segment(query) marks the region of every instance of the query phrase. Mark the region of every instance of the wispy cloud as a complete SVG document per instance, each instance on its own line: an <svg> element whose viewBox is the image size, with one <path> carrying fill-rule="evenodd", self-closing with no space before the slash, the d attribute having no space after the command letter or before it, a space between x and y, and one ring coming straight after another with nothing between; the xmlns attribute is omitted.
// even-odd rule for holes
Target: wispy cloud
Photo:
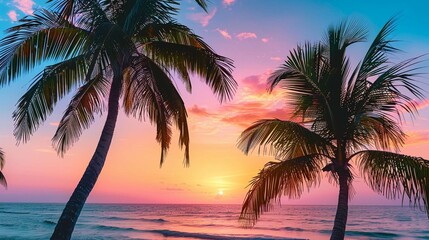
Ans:
<svg viewBox="0 0 429 240"><path fill-rule="evenodd" d="M208 113L207 109L203 107L199 107L196 105L195 104L192 108L188 109L189 112L196 115L201 116L208 116L211 114L209 113Z"/></svg>
<svg viewBox="0 0 429 240"><path fill-rule="evenodd" d="M275 61L280 61L283 59L280 57L274 56L276 57L270 57L270 60Z"/></svg>
<svg viewBox="0 0 429 240"><path fill-rule="evenodd" d="M241 80L242 86L247 93L251 95L262 95L267 93L267 85L265 79L263 80L261 79L261 75L251 75L253 76L249 76Z"/></svg>
<svg viewBox="0 0 429 240"><path fill-rule="evenodd" d="M429 130L423 130L419 131L412 131L406 132L407 136L408 136L406 141L405 145L412 145L425 143L425 144L429 143Z"/></svg>
<svg viewBox="0 0 429 240"><path fill-rule="evenodd" d="M229 34L227 30L219 29L219 28L215 30L220 33L225 39L230 39L232 38L230 34Z"/></svg>
<svg viewBox="0 0 429 240"><path fill-rule="evenodd" d="M189 15L189 19L190 19L194 21L198 22L204 27L205 27L209 24L210 20L214 17L217 11L217 8L213 8L208 14L204 12L197 13L191 14Z"/></svg>
<svg viewBox="0 0 429 240"><path fill-rule="evenodd" d="M263 38L260 40L264 43L268 43L269 42L269 38Z"/></svg>
<svg viewBox="0 0 429 240"><path fill-rule="evenodd" d="M35 151L38 152L43 153L54 154L57 153L53 150L48 148L36 148Z"/></svg>
<svg viewBox="0 0 429 240"><path fill-rule="evenodd" d="M17 21L17 16L18 16L15 10L12 10L7 13L7 14L10 19L10 20L15 21Z"/></svg>
<svg viewBox="0 0 429 240"><path fill-rule="evenodd" d="M59 122L50 122L49 125L54 126L59 126Z"/></svg>
<svg viewBox="0 0 429 240"><path fill-rule="evenodd" d="M29 15L33 14L33 8L34 2L31 0L13 0L13 2L14 6L20 10L27 15Z"/></svg>
<svg viewBox="0 0 429 240"><path fill-rule="evenodd" d="M235 1L236 0L223 0L223 4L226 6L228 6L232 5Z"/></svg>
<svg viewBox="0 0 429 240"><path fill-rule="evenodd" d="M415 101L416 106L418 110L421 110L426 108L429 107L429 99L425 99L420 101Z"/></svg>
<svg viewBox="0 0 429 240"><path fill-rule="evenodd" d="M252 39L256 39L257 37L257 35L255 33L251 32L243 32L236 35L236 36L239 40Z"/></svg>

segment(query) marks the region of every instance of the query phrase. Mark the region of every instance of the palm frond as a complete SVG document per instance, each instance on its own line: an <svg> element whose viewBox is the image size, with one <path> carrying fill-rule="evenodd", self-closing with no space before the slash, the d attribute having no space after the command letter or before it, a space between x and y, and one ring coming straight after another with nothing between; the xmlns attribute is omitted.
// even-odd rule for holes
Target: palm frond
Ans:
<svg viewBox="0 0 429 240"><path fill-rule="evenodd" d="M371 77L376 76L382 73L386 69L385 65L388 61L387 54L395 52L399 50L391 45L396 40L389 39L390 34L394 31L396 19L391 17L382 28L373 41L366 54L362 62L359 66L359 73L357 77L357 81L367 81Z"/></svg>
<svg viewBox="0 0 429 240"><path fill-rule="evenodd" d="M356 143L361 139L361 147L368 144L384 150L394 149L397 150L404 144L405 135L400 128L400 124L405 115L403 114L408 113L412 116L417 113L417 108L415 98L420 99L424 99L423 90L417 84L416 78L419 74L420 57L406 60L390 67L386 67L382 74L378 75L373 82L367 81L362 91L356 86L354 88L357 92L358 97L351 97L347 102L349 112L348 115L352 117L349 122L348 138Z"/></svg>
<svg viewBox="0 0 429 240"><path fill-rule="evenodd" d="M0 170L2 170L4 166L5 158L4 152L0 147Z"/></svg>
<svg viewBox="0 0 429 240"><path fill-rule="evenodd" d="M269 211L273 203L280 203L281 196L284 195L292 199L299 198L303 192L305 188L316 186L320 183L321 175L321 158L317 155L307 155L296 158L283 161L268 162L255 178L254 177L250 184L250 188L245 198L240 215L240 220L244 222L245 225L250 226L254 225L262 212Z"/></svg>
<svg viewBox="0 0 429 240"><path fill-rule="evenodd" d="M189 148L189 131L187 121L187 113L185 105L179 93L173 83L171 79L163 70L154 62L152 62L148 59L150 65L149 66L153 75L152 78L157 89L162 98L168 112L179 131L179 146L184 149L184 165L188 167L190 163Z"/></svg>
<svg viewBox="0 0 429 240"><path fill-rule="evenodd" d="M185 166L189 166L189 132L187 122L187 115L186 108L182 99L175 87L168 73L149 58L141 56L135 63L129 77L126 77L124 92L124 104L125 111L128 115L132 115L141 120L147 115L152 122L156 123L160 123L157 133L157 139L161 144L162 151L161 154L161 164L163 163L165 154L171 141L171 133L170 126L172 121L176 125L180 133L179 140L180 147L184 147L184 162ZM166 131L160 131L165 124L167 127Z"/></svg>
<svg viewBox="0 0 429 240"><path fill-rule="evenodd" d="M424 99L423 90L416 83L416 77L420 75L417 71L421 69L418 65L421 63L421 57L415 57L401 62L387 69L381 74L376 79L369 87L365 94L364 104L365 110L378 110L386 112L392 112L397 113L400 117L400 111L397 111L397 107L411 114L415 113L417 110L414 99L406 94L410 94L420 99Z"/></svg>
<svg viewBox="0 0 429 240"><path fill-rule="evenodd" d="M84 30L78 28L60 19L57 15L46 10L41 10L33 15L20 20L20 24L7 30L8 35L0 41L0 86L8 83L22 74L32 69L37 65L46 60L52 59L61 60L76 56L83 50L88 39L88 33Z"/></svg>
<svg viewBox="0 0 429 240"><path fill-rule="evenodd" d="M15 124L14 134L18 142L27 142L32 134L53 110L53 108L57 102L72 90L83 82L87 69L86 60L85 56L81 55L47 67L39 74L35 78L32 84L24 95L18 100L17 109L13 112L13 117Z"/></svg>
<svg viewBox="0 0 429 240"><path fill-rule="evenodd" d="M313 44L307 43L303 45L298 45L298 47L290 52L284 64L278 69L272 73L268 79L269 90L270 92L279 84L287 92L286 99L288 102L294 109L294 116L300 116L304 119L314 120L318 115L317 113L329 111L328 100L327 95L327 91L321 83L329 70L326 65L326 61L323 56L324 48L321 44Z"/></svg>
<svg viewBox="0 0 429 240"><path fill-rule="evenodd" d="M105 12L100 4L100 1L94 0L77 1L75 0L48 0L47 3L53 3L51 8L56 12L61 19L65 19L74 22L82 24L83 23L91 23L88 25L96 25L99 20L105 21L108 19Z"/></svg>
<svg viewBox="0 0 429 240"><path fill-rule="evenodd" d="M323 83L330 92L331 104L335 107L339 107L345 80L347 75L349 66L347 66L346 49L352 44L364 41L366 39L367 31L364 27L355 20L344 20L338 25L329 27L324 40L325 48L325 55L329 64L329 72Z"/></svg>
<svg viewBox="0 0 429 240"><path fill-rule="evenodd" d="M202 77L205 82L219 98L221 102L232 99L234 93L237 86L237 84L232 75L232 71L233 63L231 59L218 55L210 49L180 44L158 41L154 41L145 45L145 49L151 59L167 68L182 72L186 70L199 76Z"/></svg>
<svg viewBox="0 0 429 240"><path fill-rule="evenodd" d="M149 23L163 23L168 22L172 20L171 16L177 14L178 10L177 6L180 4L174 0L149 0L145 1L129 1L133 3L129 11L124 11L125 18L124 25L124 32L130 35L134 35L134 33L139 32L139 28Z"/></svg>
<svg viewBox="0 0 429 240"><path fill-rule="evenodd" d="M347 98L346 102L353 103L359 102L364 97L366 92L371 84L370 79L379 75L388 69L388 54L399 50L391 45L396 41L389 38L394 29L396 18L390 18L382 28L373 41L361 63L357 65L353 73L349 78L347 83L346 98Z"/></svg>
<svg viewBox="0 0 429 240"><path fill-rule="evenodd" d="M402 130L397 122L396 122L388 116L384 115L379 115L370 114L366 115L361 115L353 124L350 128L354 127L353 131L349 130L352 135L348 136L349 140L353 145L354 149L361 149L368 148L369 145L377 149L390 150L388 149L398 150L403 145L405 141L406 135Z"/></svg>
<svg viewBox="0 0 429 240"><path fill-rule="evenodd" d="M258 148L258 153L275 155L277 159L288 159L313 154L322 154L328 156L332 154L333 146L325 138L297 123L289 121L284 121L277 119L264 119L256 122L251 126L242 132L239 138L238 146L243 152L247 154L253 149Z"/></svg>
<svg viewBox="0 0 429 240"><path fill-rule="evenodd" d="M368 33L365 27L364 27L355 19L351 20L347 19L342 21L337 25L331 25L327 31L324 39L324 43L326 47L327 52L332 60L337 58L339 59L343 59L344 54L347 47L355 43L361 42L365 41Z"/></svg>
<svg viewBox="0 0 429 240"><path fill-rule="evenodd" d="M7 182L5 177L3 173L0 171L0 185L5 186L3 187L7 188Z"/></svg>
<svg viewBox="0 0 429 240"><path fill-rule="evenodd" d="M164 23L150 23L144 26L139 33L137 33L139 39L142 43L146 43L154 41L163 41L171 43L180 44L189 46L193 46L197 48L207 49L209 51L213 51L199 36L192 33L191 29L174 21ZM179 75L185 85L187 90L190 92L192 91L192 85L187 67L185 63L186 62L178 61L175 64L175 70Z"/></svg>
<svg viewBox="0 0 429 240"><path fill-rule="evenodd" d="M1 171L3 169L5 161L5 156L3 151L0 147L0 185L3 185L6 189L7 187L7 183L6 179Z"/></svg>
<svg viewBox="0 0 429 240"><path fill-rule="evenodd" d="M207 12L207 1L205 0L195 0L196 3L206 12Z"/></svg>
<svg viewBox="0 0 429 240"><path fill-rule="evenodd" d="M357 163L368 185L376 192L383 195L389 199L396 199L404 196L409 197L410 205L420 206L422 202L429 218L429 161L420 157L415 157L389 152L370 150L367 151L363 151L356 154Z"/></svg>
<svg viewBox="0 0 429 240"><path fill-rule="evenodd" d="M104 100L107 94L109 87L109 81L105 79L103 75L100 73L81 86L70 102L60 122L57 130L52 140L54 148L57 150L58 154L63 155L79 138L83 130L89 128L90 124L94 121L94 115L97 113L101 114L104 108Z"/></svg>

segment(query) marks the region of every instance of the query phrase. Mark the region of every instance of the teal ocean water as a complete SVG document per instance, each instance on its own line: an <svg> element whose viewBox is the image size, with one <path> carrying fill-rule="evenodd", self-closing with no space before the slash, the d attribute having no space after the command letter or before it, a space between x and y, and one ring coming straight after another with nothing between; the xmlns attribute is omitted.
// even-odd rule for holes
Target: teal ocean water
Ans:
<svg viewBox="0 0 429 240"><path fill-rule="evenodd" d="M84 209L74 231L73 239L91 240L100 239L141 239L156 240L167 239L178 240L189 239L230 240L253 239L257 240L302 239L328 239L332 227L335 210L335 206L290 206L286 205L276 208L271 212L265 214L253 229L244 229L238 221L240 205L147 205L119 204L87 204ZM425 212L405 206L350 206L349 218L346 239L429 239L429 221ZM63 204L9 203L0 203L0 240L25 240L48 239L63 208Z"/></svg>

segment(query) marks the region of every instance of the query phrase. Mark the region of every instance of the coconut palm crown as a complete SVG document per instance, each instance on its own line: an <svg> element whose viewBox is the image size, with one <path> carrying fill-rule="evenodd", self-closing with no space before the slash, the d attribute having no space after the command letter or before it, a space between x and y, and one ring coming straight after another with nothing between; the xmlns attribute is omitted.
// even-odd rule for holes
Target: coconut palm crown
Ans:
<svg viewBox="0 0 429 240"><path fill-rule="evenodd" d="M429 161L418 157L409 156L398 153L400 147L404 144L406 136L400 125L406 114L414 115L417 111L417 99L423 99L422 89L417 85L420 57L409 59L397 64L389 63L389 55L399 50L392 46L393 41L389 36L394 28L395 20L391 18L382 28L370 46L364 57L356 66L352 66L350 59L346 55L347 49L356 43L366 41L367 31L355 21L344 21L340 24L329 28L323 40L319 42L302 44L292 50L282 66L268 77L269 91L279 86L286 91L285 98L293 110L293 121L274 119L259 120L242 132L237 146L246 154L256 149L263 154L274 155L277 160L269 162L250 183L250 188L244 200L240 218L251 226L255 224L261 213L270 210L272 203L280 203L280 199L283 195L292 199L299 198L305 189L319 185L324 172L339 185L339 199L331 239L344 239L348 210L348 204L355 172L359 172L369 186L376 192L390 199L408 197L412 205L423 205L429 215Z"/></svg>
<svg viewBox="0 0 429 240"><path fill-rule="evenodd" d="M52 140L54 147L61 156L78 140L83 130L89 128L96 116L107 110L106 121L94 154L83 176L67 204L56 226L52 239L70 239L79 214L103 167L113 135L119 110L121 106L126 115L142 120L148 120L157 127L156 139L161 145L161 165L170 144L173 125L177 126L180 146L184 147L184 164L189 165L189 138L186 108L171 76L178 76L190 93L192 88L191 79L192 74L199 76L219 98L221 102L232 98L237 84L231 74L233 66L232 60L217 54L202 39L187 27L176 22L174 17L178 12L179 1L171 0L148 0L144 1L130 0L52 0L50 9L42 9L20 20L18 24L8 29L7 34L0 42L0 86L4 86L35 67L47 61L56 63L45 67L43 71L35 76L27 92L20 98L13 116L15 123L14 135L19 142L27 142L30 137L52 112L57 102L71 92L73 95ZM206 0L195 0L202 7L206 11Z"/></svg>

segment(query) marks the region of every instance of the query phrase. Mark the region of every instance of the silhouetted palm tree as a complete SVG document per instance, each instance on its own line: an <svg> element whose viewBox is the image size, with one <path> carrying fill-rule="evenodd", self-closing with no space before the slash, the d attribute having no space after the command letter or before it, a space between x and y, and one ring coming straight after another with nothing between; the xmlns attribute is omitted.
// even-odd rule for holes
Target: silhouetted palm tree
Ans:
<svg viewBox="0 0 429 240"><path fill-rule="evenodd" d="M348 203L353 180L352 163L359 170L369 186L375 191L391 199L405 196L410 199L410 203L423 204L429 215L429 161L416 157L408 156L397 153L406 136L398 123L404 117L404 113L417 113L416 103L411 96L423 98L421 90L416 84L418 57L393 65L388 60L388 54L397 52L388 36L394 28L394 20L390 19L384 26L375 38L362 60L353 68L346 54L348 47L366 39L367 31L355 22L343 22L337 26L329 28L323 41L314 44L306 43L291 51L285 63L268 78L270 92L278 85L286 91L286 98L293 109L293 116L298 122L275 119L266 119L258 121L244 131L239 138L239 146L246 154L253 149L258 149L264 154L272 154L279 160L269 162L250 183L250 188L244 201L240 218L252 226L263 211L269 211L271 202L280 202L281 195L299 199L305 188L317 186L323 176L322 171L329 172L328 176L334 179L340 188L337 210L331 239L344 239L348 210Z"/></svg>
<svg viewBox="0 0 429 240"><path fill-rule="evenodd" d="M73 230L81 210L95 183L103 167L113 135L120 106L120 99L125 113L140 120L148 119L157 126L156 140L161 144L161 165L170 144L172 132L171 128L174 123L180 132L179 141L185 152L184 163L188 166L189 156L189 139L186 107L172 80L172 73L180 76L188 91L191 91L190 75L195 74L201 77L205 82L222 101L232 98L237 84L231 74L233 65L231 60L217 54L198 36L185 26L176 22L173 17L178 11L178 0L149 0L145 1L127 0L56 0L51 10L43 9L20 20L17 25L7 30L8 34L0 43L0 84L4 85L48 59L59 62L47 67L35 77L27 92L22 96L13 115L15 123L15 135L18 141L27 142L31 135L53 110L56 103L68 93L75 93L60 122L53 139L53 145L61 155L77 141L83 130L89 127L94 120L95 115L104 111L104 100L107 99L107 118L94 154L84 174L65 207L51 239L70 239ZM206 0L197 0L198 4L206 11Z"/></svg>
<svg viewBox="0 0 429 240"><path fill-rule="evenodd" d="M0 185L3 185L6 189L7 187L7 182L5 177L1 170L3 169L5 160L4 153L0 147Z"/></svg>

